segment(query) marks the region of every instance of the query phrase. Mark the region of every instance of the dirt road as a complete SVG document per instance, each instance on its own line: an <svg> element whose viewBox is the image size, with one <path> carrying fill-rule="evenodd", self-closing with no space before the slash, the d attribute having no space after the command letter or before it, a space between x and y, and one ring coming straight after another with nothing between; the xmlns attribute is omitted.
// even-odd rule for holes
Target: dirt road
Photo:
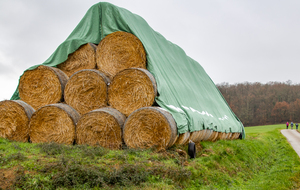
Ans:
<svg viewBox="0 0 300 190"><path fill-rule="evenodd" d="M281 130L281 133L286 137L288 141L294 149L300 158L300 133L295 130L287 129L283 129L285 130Z"/></svg>

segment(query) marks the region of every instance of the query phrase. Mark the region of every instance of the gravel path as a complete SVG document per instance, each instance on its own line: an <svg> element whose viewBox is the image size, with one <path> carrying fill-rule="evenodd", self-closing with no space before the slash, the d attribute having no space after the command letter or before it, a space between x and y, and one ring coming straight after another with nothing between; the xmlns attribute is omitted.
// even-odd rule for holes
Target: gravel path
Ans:
<svg viewBox="0 0 300 190"><path fill-rule="evenodd" d="M281 133L286 137L288 141L294 149L300 158L300 133L295 130L287 129L283 129L285 130L281 130Z"/></svg>

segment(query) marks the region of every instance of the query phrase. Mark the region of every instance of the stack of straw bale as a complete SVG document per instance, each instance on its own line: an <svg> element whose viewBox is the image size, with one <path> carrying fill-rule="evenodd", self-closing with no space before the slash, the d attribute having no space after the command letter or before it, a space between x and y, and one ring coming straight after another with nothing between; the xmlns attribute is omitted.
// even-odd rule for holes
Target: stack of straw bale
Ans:
<svg viewBox="0 0 300 190"><path fill-rule="evenodd" d="M26 142L29 138L32 143L47 142L54 142L68 144L87 144L93 146L101 146L112 149L120 149L124 143L131 148L145 148L156 147L162 150L176 144L182 145L191 141L198 142L205 140L210 141L221 139L235 139L239 138L239 133L222 133L206 129L200 131L188 132L178 135L176 123L171 114L165 110L155 105L155 98L157 94L157 88L155 78L146 68L146 55L143 45L137 37L132 34L118 31L108 35L97 45L89 43L83 45L73 53L69 55L67 60L55 68L42 65L33 70L28 70L21 76L18 90L21 100L15 101L0 101L0 137Z"/></svg>

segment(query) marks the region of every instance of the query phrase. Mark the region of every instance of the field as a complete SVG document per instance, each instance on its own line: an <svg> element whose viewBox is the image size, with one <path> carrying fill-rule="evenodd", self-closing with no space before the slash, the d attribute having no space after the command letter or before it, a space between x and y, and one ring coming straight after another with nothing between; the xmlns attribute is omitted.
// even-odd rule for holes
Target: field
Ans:
<svg viewBox="0 0 300 190"><path fill-rule="evenodd" d="M197 145L197 159L188 159L186 154L187 146L175 146L166 151L144 150L134 150L128 149L111 151L111 150L80 145L68 146L51 143L45 144L37 144L13 142L5 139L0 139L0 187L4 189L10 187L14 189L142 189L249 189L295 189L300 188L300 160L298 156L286 140L280 133L280 129L285 128L284 124L276 125L249 127L245 128L247 138L243 140L208 142L202 142Z"/></svg>
<svg viewBox="0 0 300 190"><path fill-rule="evenodd" d="M261 134L275 130L280 129L286 129L286 128L285 124L278 124L276 125L266 125L260 126L250 127L246 127L245 129L246 133L252 135L257 134Z"/></svg>

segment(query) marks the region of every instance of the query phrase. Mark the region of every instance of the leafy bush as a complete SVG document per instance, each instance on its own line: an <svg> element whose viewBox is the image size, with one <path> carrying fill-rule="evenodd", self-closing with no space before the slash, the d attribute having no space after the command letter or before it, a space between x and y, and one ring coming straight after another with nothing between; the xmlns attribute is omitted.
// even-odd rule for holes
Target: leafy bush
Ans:
<svg viewBox="0 0 300 190"><path fill-rule="evenodd" d="M7 164L9 162L14 161L12 160L19 161L23 161L27 160L27 157L23 154L19 152L18 153L12 154L8 156L4 156L3 154L0 154L0 164L3 165Z"/></svg>

